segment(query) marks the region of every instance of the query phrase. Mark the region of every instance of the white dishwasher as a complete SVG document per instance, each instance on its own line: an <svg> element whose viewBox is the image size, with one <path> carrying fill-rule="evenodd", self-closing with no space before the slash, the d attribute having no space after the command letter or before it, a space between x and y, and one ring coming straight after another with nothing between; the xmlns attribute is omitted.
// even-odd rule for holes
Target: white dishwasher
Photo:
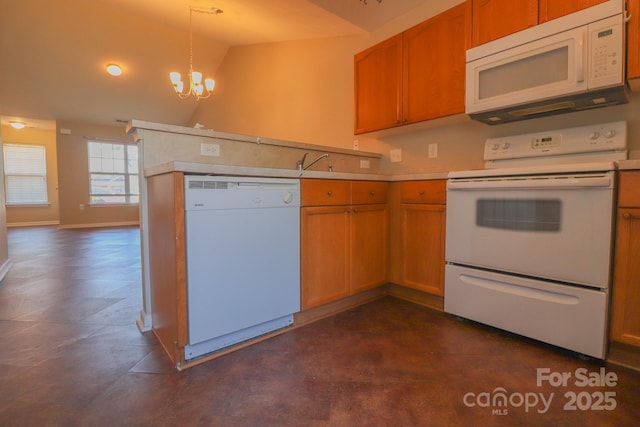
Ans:
<svg viewBox="0 0 640 427"><path fill-rule="evenodd" d="M293 313L300 311L300 182L296 179L185 175L186 272L187 278L188 344L185 349L185 359L189 360L223 348L293 324Z"/></svg>

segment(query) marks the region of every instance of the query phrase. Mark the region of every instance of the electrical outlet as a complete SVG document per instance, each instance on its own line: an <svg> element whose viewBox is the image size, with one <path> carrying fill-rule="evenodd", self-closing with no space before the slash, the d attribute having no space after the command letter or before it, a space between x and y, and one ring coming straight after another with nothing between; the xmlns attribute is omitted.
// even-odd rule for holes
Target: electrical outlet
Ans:
<svg viewBox="0 0 640 427"><path fill-rule="evenodd" d="M434 143L428 145L428 157L431 158L437 158L438 156L438 144Z"/></svg>
<svg viewBox="0 0 640 427"><path fill-rule="evenodd" d="M353 149L355 150L359 150L359 141L360 140L356 139L354 140L353 141Z"/></svg>
<svg viewBox="0 0 640 427"><path fill-rule="evenodd" d="M390 151L390 161L393 162L401 162L402 160L401 149L393 149L391 150Z"/></svg>
<svg viewBox="0 0 640 427"><path fill-rule="evenodd" d="M215 144L201 143L201 155L204 156L220 156L220 146L219 144Z"/></svg>

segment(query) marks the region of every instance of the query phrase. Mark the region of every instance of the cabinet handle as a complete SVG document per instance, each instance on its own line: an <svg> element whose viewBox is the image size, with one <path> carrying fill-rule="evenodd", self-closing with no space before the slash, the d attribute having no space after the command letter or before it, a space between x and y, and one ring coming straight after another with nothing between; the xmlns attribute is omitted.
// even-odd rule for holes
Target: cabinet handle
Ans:
<svg viewBox="0 0 640 427"><path fill-rule="evenodd" d="M369 195L373 197L373 195L374 197L376 193L374 192L376 191L370 191Z"/></svg>
<svg viewBox="0 0 640 427"><path fill-rule="evenodd" d="M419 196L424 196L425 195L425 191L424 190L419 192Z"/></svg>
<svg viewBox="0 0 640 427"><path fill-rule="evenodd" d="M636 215L628 212L626 212L622 215L624 219L629 220L635 220L640 219L640 215Z"/></svg>
<svg viewBox="0 0 640 427"><path fill-rule="evenodd" d="M347 208L346 211L346 213L351 213L351 209L349 208Z"/></svg>
<svg viewBox="0 0 640 427"><path fill-rule="evenodd" d="M331 194L333 194L331 190L330 190L328 191L327 192L327 196L329 196L329 197L333 195Z"/></svg>
<svg viewBox="0 0 640 427"><path fill-rule="evenodd" d="M357 214L358 213L358 209L356 208L355 207L353 211L355 211L353 212Z"/></svg>

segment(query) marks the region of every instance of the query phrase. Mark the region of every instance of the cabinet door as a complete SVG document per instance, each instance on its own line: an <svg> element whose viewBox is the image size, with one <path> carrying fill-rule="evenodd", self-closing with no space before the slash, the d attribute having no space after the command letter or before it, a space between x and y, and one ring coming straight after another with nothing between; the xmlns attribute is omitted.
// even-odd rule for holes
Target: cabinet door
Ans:
<svg viewBox="0 0 640 427"><path fill-rule="evenodd" d="M351 223L351 245L350 256L351 290L352 294L386 283L387 279L388 225L388 208L386 204L377 205L362 205L352 206L350 215Z"/></svg>
<svg viewBox="0 0 640 427"><path fill-rule="evenodd" d="M301 305L303 310L350 295L349 294L348 271L347 266L349 242L349 215L346 206L324 206L301 208Z"/></svg>
<svg viewBox="0 0 640 427"><path fill-rule="evenodd" d="M612 320L611 335L612 339L623 343L640 346L640 262L637 262L640 258L640 209L622 208L618 210L616 240L616 251L613 289Z"/></svg>
<svg viewBox="0 0 640 427"><path fill-rule="evenodd" d="M629 79L640 79L640 0L628 0L627 3L628 13L629 17L627 39L627 74Z"/></svg>
<svg viewBox="0 0 640 427"><path fill-rule="evenodd" d="M464 112L465 78L465 37L466 7L462 3L404 32L403 47L404 66L403 85L403 121L408 124Z"/></svg>
<svg viewBox="0 0 640 427"><path fill-rule="evenodd" d="M402 204L401 209L401 225L402 241L401 245L402 267L402 284L426 292L442 296L444 295L444 271L445 215L445 205Z"/></svg>
<svg viewBox="0 0 640 427"><path fill-rule="evenodd" d="M402 33L355 55L354 60L355 117L355 134L388 128L401 124L402 58Z"/></svg>
<svg viewBox="0 0 640 427"><path fill-rule="evenodd" d="M539 17L539 22L542 23L584 9L604 2L608 0L539 0L539 6L540 10Z"/></svg>
<svg viewBox="0 0 640 427"><path fill-rule="evenodd" d="M477 46L538 24L538 0L521 0L517 1L509 0L466 0L472 3L472 45Z"/></svg>

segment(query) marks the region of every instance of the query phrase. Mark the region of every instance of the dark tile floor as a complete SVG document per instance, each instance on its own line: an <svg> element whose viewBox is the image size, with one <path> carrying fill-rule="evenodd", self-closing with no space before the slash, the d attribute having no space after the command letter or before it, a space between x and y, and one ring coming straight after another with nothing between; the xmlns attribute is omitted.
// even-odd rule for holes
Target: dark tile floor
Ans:
<svg viewBox="0 0 640 427"><path fill-rule="evenodd" d="M568 352L510 335L389 297L351 310L181 372L174 371L151 334L140 334L134 324L141 306L138 229L62 230L43 228L10 229L9 247L14 266L0 286L0 426L488 426L640 426L640 373L584 359ZM544 380L538 385L538 370L547 369L550 380L569 375L565 385ZM609 382L601 386L601 367ZM593 386L582 384L585 375Z"/></svg>

